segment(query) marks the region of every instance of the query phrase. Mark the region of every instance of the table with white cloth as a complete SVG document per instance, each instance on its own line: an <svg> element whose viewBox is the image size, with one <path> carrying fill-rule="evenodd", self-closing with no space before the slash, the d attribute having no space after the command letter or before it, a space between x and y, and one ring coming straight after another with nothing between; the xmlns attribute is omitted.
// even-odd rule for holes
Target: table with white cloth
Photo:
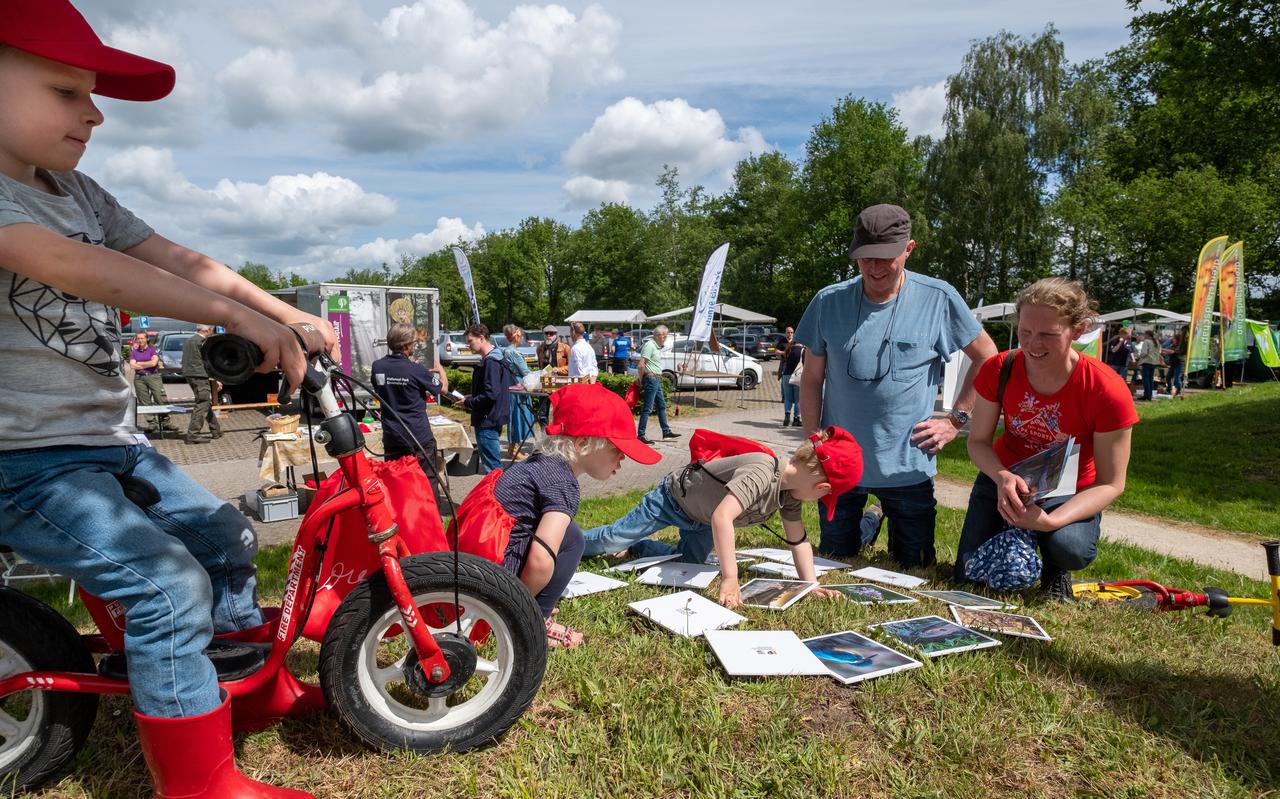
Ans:
<svg viewBox="0 0 1280 799"><path fill-rule="evenodd" d="M294 466L303 466L309 469L312 463L310 441L305 435L295 438L290 434L265 434L260 448L259 459L260 476L265 480L293 485L292 470ZM429 417L437 446L438 467L443 469L443 461L456 454L463 461L469 460L474 447L466 428L461 424L438 415ZM376 452L382 451L382 429L374 429L363 433L366 445ZM333 463L337 460L329 456L322 445L316 444L316 463Z"/></svg>

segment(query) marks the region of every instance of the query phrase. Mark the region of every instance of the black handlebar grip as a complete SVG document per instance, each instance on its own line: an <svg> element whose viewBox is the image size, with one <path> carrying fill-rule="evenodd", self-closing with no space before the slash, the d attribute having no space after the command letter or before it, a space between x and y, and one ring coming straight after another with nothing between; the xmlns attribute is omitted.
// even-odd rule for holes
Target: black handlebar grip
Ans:
<svg viewBox="0 0 1280 799"><path fill-rule="evenodd" d="M250 379L264 359L263 353L257 345L245 338L232 334L221 334L208 337L202 346L201 355L208 376L229 385L241 384Z"/></svg>
<svg viewBox="0 0 1280 799"><path fill-rule="evenodd" d="M1266 549L1267 565L1269 575L1273 577L1280 576L1280 540L1271 540L1262 542L1262 546Z"/></svg>

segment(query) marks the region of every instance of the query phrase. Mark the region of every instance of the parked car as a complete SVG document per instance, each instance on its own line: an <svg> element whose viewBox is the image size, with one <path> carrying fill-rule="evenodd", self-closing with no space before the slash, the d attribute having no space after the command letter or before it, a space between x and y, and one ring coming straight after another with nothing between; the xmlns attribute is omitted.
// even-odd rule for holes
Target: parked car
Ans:
<svg viewBox="0 0 1280 799"><path fill-rule="evenodd" d="M472 351L467 345L463 331L441 331L437 340L437 350L441 365L447 367L473 366L479 363L481 357Z"/></svg>
<svg viewBox="0 0 1280 799"><path fill-rule="evenodd" d="M532 368L537 369L537 356L536 345L532 345L526 342L526 344L516 349L524 358L527 364ZM491 334L491 339L496 347L501 348L506 347L509 342L504 334Z"/></svg>
<svg viewBox="0 0 1280 799"><path fill-rule="evenodd" d="M708 343L691 341L686 337L673 334L667 338L660 355L663 371L663 379L670 381L677 388L697 388L723 386L740 387L745 390L753 390L763 379L763 368L755 358L742 354L721 341L718 353L711 351Z"/></svg>
<svg viewBox="0 0 1280 799"><path fill-rule="evenodd" d="M191 336L196 334L194 330L172 331L161 332L154 344L158 350L161 361L161 374L163 382L182 382L181 365L184 345Z"/></svg>

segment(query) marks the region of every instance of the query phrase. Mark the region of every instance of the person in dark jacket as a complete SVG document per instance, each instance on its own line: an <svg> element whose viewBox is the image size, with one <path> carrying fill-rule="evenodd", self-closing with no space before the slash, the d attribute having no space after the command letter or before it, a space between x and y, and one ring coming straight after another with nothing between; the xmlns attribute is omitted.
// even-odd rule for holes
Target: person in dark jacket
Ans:
<svg viewBox="0 0 1280 799"><path fill-rule="evenodd" d="M463 399L462 406L471 412L471 421L475 432L480 461L480 473L485 474L501 466L500 433L509 418L511 398L509 391L509 380L502 353L491 343L489 329L483 323L475 323L465 330L464 337L468 347L481 356L481 363L474 368L472 383L472 393Z"/></svg>
<svg viewBox="0 0 1280 799"><path fill-rule="evenodd" d="M201 355L202 346L213 331L212 326L202 325L197 327L196 332L184 342L181 364L181 373L192 390L195 404L188 428L183 440L188 444L203 443L204 439L196 438L207 421L211 438L216 439L222 436L219 422L212 408L212 400L220 386L208 377Z"/></svg>
<svg viewBox="0 0 1280 799"><path fill-rule="evenodd" d="M444 383L439 374L412 360L417 340L415 329L410 324L396 323L389 329L387 337L388 355L374 362L371 369L373 389L381 402L384 458L388 461L414 455L438 494L437 472L437 445L426 411L426 400L429 395L438 399ZM415 446L415 438L421 449Z"/></svg>

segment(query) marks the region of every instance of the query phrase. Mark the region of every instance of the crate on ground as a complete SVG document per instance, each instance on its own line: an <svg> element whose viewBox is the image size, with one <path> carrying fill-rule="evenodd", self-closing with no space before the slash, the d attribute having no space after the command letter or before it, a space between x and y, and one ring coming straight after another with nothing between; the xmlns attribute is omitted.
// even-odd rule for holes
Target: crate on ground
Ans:
<svg viewBox="0 0 1280 799"><path fill-rule="evenodd" d="M278 486L246 492L244 499L246 505L261 522L269 523L293 519L300 516L298 491L286 489L282 486Z"/></svg>

